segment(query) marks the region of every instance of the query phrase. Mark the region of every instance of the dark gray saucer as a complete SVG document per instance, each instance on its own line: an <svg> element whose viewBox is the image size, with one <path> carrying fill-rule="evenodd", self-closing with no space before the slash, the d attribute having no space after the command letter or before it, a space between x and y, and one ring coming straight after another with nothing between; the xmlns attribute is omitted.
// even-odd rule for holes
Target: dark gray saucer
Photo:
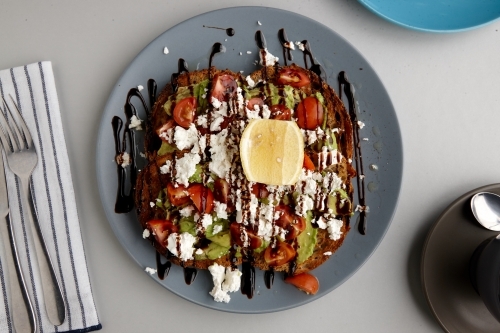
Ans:
<svg viewBox="0 0 500 333"><path fill-rule="evenodd" d="M500 323L492 316L471 284L469 276L469 263L474 250L486 239L499 233L497 232L486 230L475 221L470 208L470 199L476 192L485 191L500 194L500 184L493 184L476 189L463 195L453 202L443 213L430 231L423 250L421 269L423 287L428 303L436 318L444 330L451 333L460 332L468 333L481 332L500 332Z"/></svg>

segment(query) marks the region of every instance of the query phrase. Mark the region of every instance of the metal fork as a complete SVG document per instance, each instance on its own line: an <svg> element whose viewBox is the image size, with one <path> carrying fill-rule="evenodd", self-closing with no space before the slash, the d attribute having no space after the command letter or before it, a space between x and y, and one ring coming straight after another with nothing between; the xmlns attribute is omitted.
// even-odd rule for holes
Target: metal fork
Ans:
<svg viewBox="0 0 500 333"><path fill-rule="evenodd" d="M22 271L14 233L14 229L9 218L9 209L7 188L5 176L3 159L1 149L0 152L0 236L3 246L0 245L0 251L3 251L3 262L2 269L10 287L10 312L16 333L27 332L33 333L37 331L37 323L32 303L29 296L24 275Z"/></svg>
<svg viewBox="0 0 500 333"><path fill-rule="evenodd" d="M0 140L6 153L7 161L10 169L17 177L20 183L22 198L22 209L25 219L31 227L35 249L33 254L37 259L39 266L46 311L50 321L55 325L61 325L65 318L65 304L59 283L57 278L43 237L34 205L30 186L31 175L38 161L38 157L33 142L31 135L21 114L17 105L11 95L12 104L14 105L16 116L14 117L10 107L2 95L3 104L11 121L7 121L4 112L0 112L0 123L1 127L0 136Z"/></svg>

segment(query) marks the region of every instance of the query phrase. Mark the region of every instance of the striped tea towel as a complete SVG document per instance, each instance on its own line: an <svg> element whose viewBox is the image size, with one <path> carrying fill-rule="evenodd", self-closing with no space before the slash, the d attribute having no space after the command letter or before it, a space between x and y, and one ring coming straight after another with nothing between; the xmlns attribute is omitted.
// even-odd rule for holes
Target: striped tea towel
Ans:
<svg viewBox="0 0 500 333"><path fill-rule="evenodd" d="M34 307L36 317L39 324L39 332L87 332L100 329L101 327L93 298L82 240L69 163L62 125L58 100L51 62L41 62L0 71L0 93L10 102L10 94L17 103L31 133L38 156L38 162L32 175L32 187L34 191L34 201L38 213L41 230L45 238L50 256L62 288L62 295L66 303L66 319L61 326L52 326L46 314L36 258L33 258L34 245L27 243L24 236L28 226L21 222L19 201L10 193L17 193L17 198L21 195L16 185L15 175L5 166L9 195L10 219L14 227L19 254L30 297ZM0 285L2 293L0 297L0 332L12 332L13 328L12 320L8 314L8 298L9 288L5 281L6 274L0 274Z"/></svg>

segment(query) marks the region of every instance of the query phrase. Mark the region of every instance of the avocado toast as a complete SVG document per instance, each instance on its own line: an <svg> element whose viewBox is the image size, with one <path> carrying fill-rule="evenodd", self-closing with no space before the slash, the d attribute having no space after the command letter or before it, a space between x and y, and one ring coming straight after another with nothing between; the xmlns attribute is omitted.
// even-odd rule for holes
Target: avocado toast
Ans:
<svg viewBox="0 0 500 333"><path fill-rule="evenodd" d="M139 174L136 183L135 199L140 223L144 230L143 237L149 239L158 252L164 255L174 264L201 269L207 269L219 265L234 271L242 263L268 271L283 271L289 276L296 276L314 269L328 259L341 245L349 229L349 220L353 210L352 199L353 189L350 179L356 175L350 163L353 151L351 120L343 104L333 89L313 72L295 65L287 66L265 66L244 78L240 73L213 68L182 73L163 89L147 119L146 134L146 152L148 163ZM277 121L295 121L303 133L305 147L303 168L296 185L272 185L250 182L246 178L240 162L239 143L243 131L251 119L273 119Z"/></svg>

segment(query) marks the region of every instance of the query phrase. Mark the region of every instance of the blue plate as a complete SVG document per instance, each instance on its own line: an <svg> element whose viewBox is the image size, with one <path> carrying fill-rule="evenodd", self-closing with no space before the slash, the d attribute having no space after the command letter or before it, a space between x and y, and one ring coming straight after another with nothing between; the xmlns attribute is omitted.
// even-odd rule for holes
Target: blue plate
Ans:
<svg viewBox="0 0 500 333"><path fill-rule="evenodd" d="M387 0L359 0L362 4L375 13L389 21L408 28L422 31L441 32L455 32L467 30L485 25L492 22L500 17L500 1L496 0Z"/></svg>
<svg viewBox="0 0 500 333"><path fill-rule="evenodd" d="M291 12L265 7L237 7L223 9L199 15L170 28L144 48L124 71L114 87L102 116L97 147L97 174L99 189L105 213L116 236L125 249L143 270L147 267L156 267L155 250L142 236L142 231L135 212L116 214L113 210L116 197L117 179L113 136L111 122L114 115L124 118L123 106L129 89L141 85L146 87L148 78L155 79L159 87L163 87L177 69L178 58L184 58L191 69L207 67L211 48L215 41L225 44L226 52L214 57L214 66L250 73L259 68L253 64L259 57L254 35L258 29L266 36L268 51L282 58L282 50L278 37L278 30L284 27L290 40L295 41L309 40L316 59L324 67L330 86L337 87L337 76L340 71L345 71L356 89L355 94L359 109L358 119L366 125L360 132L363 138L362 147L365 181L367 185L366 202L370 209L366 236L357 231L357 214L351 218L352 229L347 235L342 246L327 262L313 271L321 286L317 295L308 295L284 283L282 274L277 274L271 291L266 288L262 271L258 271L256 277L256 295L250 300L240 292L232 293L230 304L215 302L209 293L213 286L210 273L201 270L192 285L187 285L184 281L183 269L177 266L172 267L167 278L160 280L157 275L144 274L153 279L172 292L197 304L218 310L239 313L263 313L288 309L313 301L335 289L356 272L375 250L388 229L398 201L403 169L403 155L401 135L395 111L385 88L373 69L357 50L338 34L313 20ZM293 53L295 63L303 66L303 54L296 49ZM207 27L234 28L235 36L228 36L224 30ZM170 51L167 55L163 53L165 45ZM141 118L145 120L145 114L138 110Z"/></svg>

